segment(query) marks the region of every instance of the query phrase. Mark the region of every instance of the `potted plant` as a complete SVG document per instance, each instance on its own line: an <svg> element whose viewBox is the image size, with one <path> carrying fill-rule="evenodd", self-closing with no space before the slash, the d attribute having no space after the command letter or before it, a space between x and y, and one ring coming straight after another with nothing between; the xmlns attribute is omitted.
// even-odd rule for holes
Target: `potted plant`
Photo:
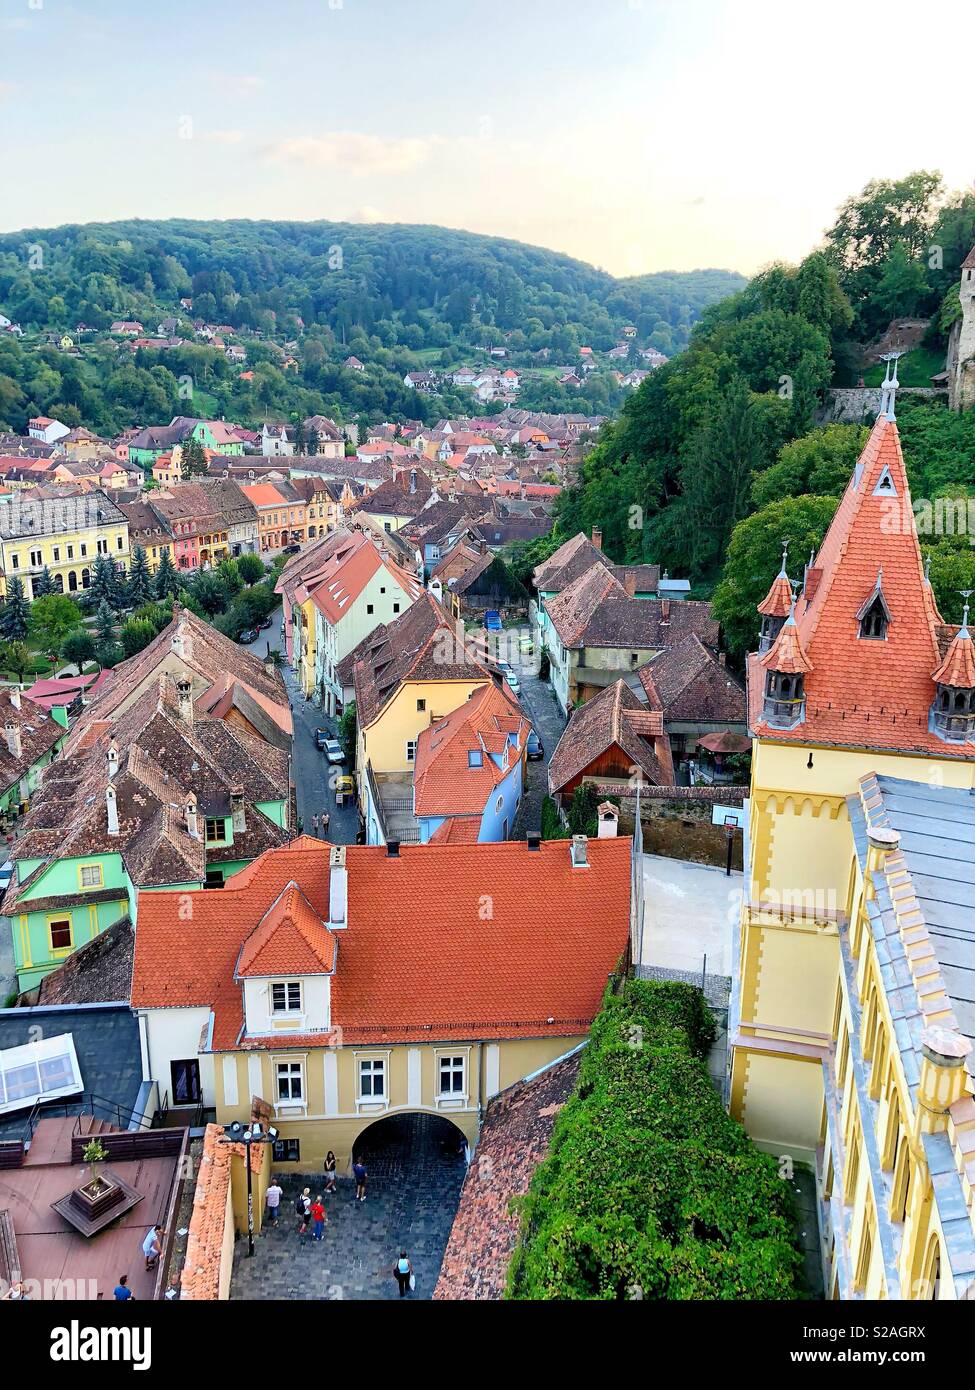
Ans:
<svg viewBox="0 0 975 1390"><path fill-rule="evenodd" d="M92 1198L99 1196L103 1188L109 1185L104 1183L99 1173L99 1166L108 1156L107 1151L97 1138L89 1141L83 1151L83 1161L89 1165L90 1179L84 1190Z"/></svg>

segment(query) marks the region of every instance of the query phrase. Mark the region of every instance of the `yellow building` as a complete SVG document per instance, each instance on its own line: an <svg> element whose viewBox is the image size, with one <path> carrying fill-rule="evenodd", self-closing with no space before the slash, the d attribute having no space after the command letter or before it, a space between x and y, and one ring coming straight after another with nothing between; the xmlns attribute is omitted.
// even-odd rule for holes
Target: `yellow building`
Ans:
<svg viewBox="0 0 975 1390"><path fill-rule="evenodd" d="M255 1099L267 1105L280 1134L273 1167L292 1172L314 1172L330 1149L344 1174L366 1131L391 1116L408 1113L441 1118L474 1145L483 1109L493 1095L580 1044L599 1008L606 983L627 956L634 885L630 838L444 846L344 847L303 836L286 848L269 851L229 881L221 892L141 894L131 1002L142 1020L147 1075L165 1092L213 1107L219 1124L249 1119ZM197 946L202 933L209 945L202 958Z"/></svg>
<svg viewBox="0 0 975 1390"><path fill-rule="evenodd" d="M127 518L103 491L55 496L20 492L0 497L0 583L4 595L10 578L21 578L26 598L33 598L33 583L47 567L58 591L70 594L88 589L96 558L104 555L118 567L128 569L130 550Z"/></svg>
<svg viewBox="0 0 975 1390"><path fill-rule="evenodd" d="M934 943L934 929L958 891L931 878L933 849L923 843L924 802L934 795L967 810L975 769L975 663L969 631L944 625L924 573L888 382L880 415L828 531L794 601L784 566L763 604L760 649L749 661L749 721L754 738L738 969L731 1008L732 1110L760 1146L814 1168L820 1192L824 1264L828 1288L836 1297L962 1297L975 1271L975 1231L972 1203L975 1115L966 1061L975 1029L975 934ZM967 962L961 976L949 968L960 952ZM902 824L905 856L896 849Z"/></svg>

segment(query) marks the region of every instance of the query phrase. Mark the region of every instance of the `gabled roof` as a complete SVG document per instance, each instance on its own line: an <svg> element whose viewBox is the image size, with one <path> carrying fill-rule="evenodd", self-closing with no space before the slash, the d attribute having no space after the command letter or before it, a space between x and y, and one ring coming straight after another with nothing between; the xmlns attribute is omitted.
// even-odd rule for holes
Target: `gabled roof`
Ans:
<svg viewBox="0 0 975 1390"><path fill-rule="evenodd" d="M475 692L466 702L437 723L423 730L418 738L413 777L415 815L419 817L481 815L495 787L507 777L522 755L530 727L515 700L492 682ZM507 744L508 764L502 768L491 755L501 753ZM480 754L480 766L470 766L469 752Z"/></svg>
<svg viewBox="0 0 975 1390"><path fill-rule="evenodd" d="M598 1011L606 984L627 946L630 909L631 839L620 837L587 841L588 868L573 867L567 841L543 842L536 851L519 841L465 845L403 845L394 859L383 846L347 847L348 912L331 986L331 1021L347 1042L385 1045L391 1042L580 1036ZM131 998L133 1008L202 1007L213 1010L211 1052L269 1046L269 1039L243 1036L242 989L233 976L241 947L287 886L294 883L323 922L328 919L330 882L329 845L302 836L287 847L267 853L232 878L220 892L197 891L189 895L168 891L141 895ZM274 1047L323 1045L321 1036L274 1038ZM492 918L487 931L480 911L485 893L491 894Z"/></svg>
<svg viewBox="0 0 975 1390"><path fill-rule="evenodd" d="M335 939L322 918L315 910L296 883L291 880L242 944L235 971L237 978L297 975L330 974L334 971L337 951Z"/></svg>
<svg viewBox="0 0 975 1390"><path fill-rule="evenodd" d="M709 646L718 647L719 627L707 602L642 599L629 594L611 569L597 562L564 589L546 602L547 615L565 648L602 647L663 648L694 632Z"/></svg>
<svg viewBox="0 0 975 1390"><path fill-rule="evenodd" d="M424 591L410 607L392 623L379 625L340 665L339 676L345 685L350 671L354 687L359 725L363 728L371 724L405 680L480 682L491 680L488 671L466 646L441 606L429 591Z"/></svg>
<svg viewBox="0 0 975 1390"><path fill-rule="evenodd" d="M590 539L580 532L557 548L549 558L536 568L532 577L532 583L538 592L559 592L597 563L609 568L610 562L602 551L592 543Z"/></svg>
<svg viewBox="0 0 975 1390"><path fill-rule="evenodd" d="M648 782L654 785L672 785L674 780L669 741L663 730L663 717L661 711L647 709L621 678L575 709L550 761L548 771L549 789L554 794L588 769L593 762L614 746L620 748Z"/></svg>
<svg viewBox="0 0 975 1390"><path fill-rule="evenodd" d="M745 689L721 661L693 633L674 646L664 649L650 662L639 668L637 674L646 693L650 707L662 709L665 721L714 722L744 725L746 718Z"/></svg>
<svg viewBox="0 0 975 1390"><path fill-rule="evenodd" d="M930 586L925 577L896 422L881 415L873 427L819 551L807 569L802 594L796 599L794 627L787 623L771 652L749 661L750 724L757 735L783 741L928 752L947 757L974 757L975 745L947 745L929 730L929 713L935 693L933 674L941 666L946 645L955 632L943 624ZM805 718L791 730L771 729L762 719L762 671L759 667L805 672ZM874 590L881 565L883 598L891 620L884 640L861 638L857 615Z"/></svg>

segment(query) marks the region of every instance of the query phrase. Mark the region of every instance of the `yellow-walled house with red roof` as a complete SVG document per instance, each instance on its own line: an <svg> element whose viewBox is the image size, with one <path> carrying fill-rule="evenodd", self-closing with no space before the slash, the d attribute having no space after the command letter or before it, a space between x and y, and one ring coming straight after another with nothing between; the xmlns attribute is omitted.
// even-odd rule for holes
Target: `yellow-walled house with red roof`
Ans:
<svg viewBox="0 0 975 1390"><path fill-rule="evenodd" d="M761 606L760 648L748 661L748 722L754 742L746 837L746 869L729 1027L732 1046L731 1109L757 1143L779 1156L784 1178L803 1163L816 1173L826 1295L841 1298L955 1298L975 1296L975 1102L972 1098L975 1021L975 661L971 633L942 621L922 560L894 412L896 378L888 364L881 411L820 548L794 597L784 565Z"/></svg>

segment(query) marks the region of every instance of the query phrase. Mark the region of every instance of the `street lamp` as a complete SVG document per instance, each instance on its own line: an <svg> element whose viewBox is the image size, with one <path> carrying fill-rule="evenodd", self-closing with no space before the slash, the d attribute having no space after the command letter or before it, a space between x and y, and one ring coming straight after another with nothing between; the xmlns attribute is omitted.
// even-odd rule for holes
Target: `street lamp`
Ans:
<svg viewBox="0 0 975 1390"><path fill-rule="evenodd" d="M274 1143L278 1137L278 1130L273 1126L268 1126L265 1131L260 1122L252 1121L249 1127L245 1127L241 1122L236 1121L225 1127L224 1137L219 1142L241 1144L245 1147L247 1194L248 1258L254 1255L254 1223L251 1154L252 1144Z"/></svg>

